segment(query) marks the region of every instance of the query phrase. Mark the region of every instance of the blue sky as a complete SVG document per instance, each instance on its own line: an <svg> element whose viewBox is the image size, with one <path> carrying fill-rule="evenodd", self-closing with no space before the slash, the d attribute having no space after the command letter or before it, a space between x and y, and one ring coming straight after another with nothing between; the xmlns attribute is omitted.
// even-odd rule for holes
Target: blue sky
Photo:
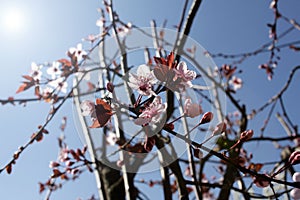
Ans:
<svg viewBox="0 0 300 200"><path fill-rule="evenodd" d="M13 1L0 0L0 43L1 73L0 82L1 86L0 98L5 100L8 96L21 97L29 97L32 93L16 95L15 92L21 81L21 75L29 74L31 62L41 63L55 60L65 57L65 53L69 48L77 45L83 38L92 33L97 34L99 30L95 23L99 16L97 8L101 6L101 2L96 0L54 0L50 1L42 0ZM234 53L251 51L263 43L269 41L267 24L273 21L272 11L268 8L270 1L252 0L245 1L235 0L212 0L203 2L196 19L190 36L196 40L208 50L214 52ZM69 101L48 128L50 133L40 144L36 143L26 150L15 166L12 175L0 174L0 199L43 199L43 195L38 195L38 182L46 180L52 172L48 167L50 159L55 161L58 151L56 138L60 135L59 124L62 117L68 115L68 125L66 133L67 141L70 147L81 147L82 145L72 121L72 103ZM1 128L0 151L0 166L4 165L18 147L26 142L39 125L43 123L49 107L43 103L29 103L26 107L7 105L0 107L0 124ZM268 56L258 56L247 61L240 67L244 72L241 76L244 81L244 90L237 94L242 100L250 105L249 109L262 104L274 94L287 78L289 70L300 61L299 53L288 52L281 52L287 59L280 62L273 81L268 81L264 72L257 69L258 65L267 61ZM125 21L129 21L141 27L148 27L152 19L156 19L159 26L167 19L167 27L172 29L179 21L183 2L178 0L166 1L151 0L153 1L130 0L124 1L119 0L115 2L115 7L121 17ZM96 193L96 186L92 174L87 173L79 180L65 185L63 190L59 190L53 194L53 199L76 199L77 197L88 198L91 194ZM295 86L300 84L299 74L291 88L298 93L287 93L289 110L294 110L292 116L295 122L300 123L299 114L300 110L296 103L299 99L299 89ZM19 10L19 14L22 14L23 24L18 31L9 30L5 21L5 13L11 10ZM299 11L300 1L292 0L286 2L280 1L279 6L281 11L286 15L300 21ZM264 116L259 116L255 123L250 123L256 131L261 127ZM276 135L283 131L277 126L272 126L267 131ZM294 31L291 35L290 40L299 39L299 33ZM254 159L269 159L264 153ZM217 65L222 64L222 60L215 60ZM253 85L253 79L257 80Z"/></svg>

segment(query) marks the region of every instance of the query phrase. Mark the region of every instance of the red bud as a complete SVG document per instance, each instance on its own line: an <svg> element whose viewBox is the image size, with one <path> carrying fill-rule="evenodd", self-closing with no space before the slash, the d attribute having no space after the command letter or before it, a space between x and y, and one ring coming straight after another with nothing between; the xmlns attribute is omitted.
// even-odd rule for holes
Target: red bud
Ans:
<svg viewBox="0 0 300 200"><path fill-rule="evenodd" d="M252 138L253 134L254 134L253 130L250 129L250 130L245 131L241 133L240 140L240 141L244 142Z"/></svg>
<svg viewBox="0 0 300 200"><path fill-rule="evenodd" d="M204 114L201 119L200 121L200 125L201 124L209 123L213 118L213 113L211 112L208 112L204 113Z"/></svg>

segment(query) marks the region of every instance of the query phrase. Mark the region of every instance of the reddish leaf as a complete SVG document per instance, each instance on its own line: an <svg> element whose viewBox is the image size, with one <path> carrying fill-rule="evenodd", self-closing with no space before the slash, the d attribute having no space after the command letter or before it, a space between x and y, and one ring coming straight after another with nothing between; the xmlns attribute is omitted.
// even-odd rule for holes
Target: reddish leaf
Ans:
<svg viewBox="0 0 300 200"><path fill-rule="evenodd" d="M96 99L96 103L95 108L96 112L97 120L96 119L91 127L91 128L95 128L104 127L110 119L113 113L112 114L112 109L110 105L108 103L101 99Z"/></svg>
<svg viewBox="0 0 300 200"><path fill-rule="evenodd" d="M8 174L11 174L12 170L12 164L10 164L6 166L6 170Z"/></svg>
<svg viewBox="0 0 300 200"><path fill-rule="evenodd" d="M78 161L80 161L80 158L78 154L72 149L71 148L70 152L74 159Z"/></svg>
<svg viewBox="0 0 300 200"><path fill-rule="evenodd" d="M31 76L27 75L23 75L22 77L27 80L31 82L35 81L34 80Z"/></svg>
<svg viewBox="0 0 300 200"><path fill-rule="evenodd" d="M59 62L65 66L67 67L71 67L72 65L72 64L69 60L65 59L61 59L57 61Z"/></svg>
<svg viewBox="0 0 300 200"><path fill-rule="evenodd" d="M63 174L59 177L63 180L69 180L69 177L65 174Z"/></svg>
<svg viewBox="0 0 300 200"><path fill-rule="evenodd" d="M94 120L92 126L91 124L90 128L100 128L101 126L99 122L97 121L99 120Z"/></svg>
<svg viewBox="0 0 300 200"><path fill-rule="evenodd" d="M175 68L173 66L174 60L175 56L174 58L174 53L172 52L168 55L167 60L168 64L167 62L169 68Z"/></svg>
<svg viewBox="0 0 300 200"><path fill-rule="evenodd" d="M24 91L28 89L32 86L34 85L26 82L24 83L20 86L16 92L17 93L23 92Z"/></svg>
<svg viewBox="0 0 300 200"><path fill-rule="evenodd" d="M45 188L44 184L40 183L39 184L39 193L42 193L45 189Z"/></svg>
<svg viewBox="0 0 300 200"><path fill-rule="evenodd" d="M254 164L255 163L250 163L250 166L249 164L248 169L253 170L256 172L259 172L263 166L264 165L260 163Z"/></svg>
<svg viewBox="0 0 300 200"><path fill-rule="evenodd" d="M52 178L56 178L62 175L62 173L57 169L53 169L53 173L51 177Z"/></svg>

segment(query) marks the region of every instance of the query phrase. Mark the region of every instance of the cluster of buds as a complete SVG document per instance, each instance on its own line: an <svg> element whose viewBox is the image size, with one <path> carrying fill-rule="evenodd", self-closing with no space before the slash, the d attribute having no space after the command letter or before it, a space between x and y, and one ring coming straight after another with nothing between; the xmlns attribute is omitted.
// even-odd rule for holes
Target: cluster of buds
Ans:
<svg viewBox="0 0 300 200"><path fill-rule="evenodd" d="M48 167L52 169L52 174L48 180L44 183L39 183L39 190L41 194L45 189L50 189L48 190L52 191L56 190L62 187L62 182L55 182L54 179L60 178L61 181L65 181L72 180L76 180L83 171L84 167L89 170L87 171L93 172L92 163L87 159L85 153L86 155L87 148L86 146L81 149L76 149L78 150L69 149L64 143L64 145L61 149L58 159L58 161L51 161Z"/></svg>

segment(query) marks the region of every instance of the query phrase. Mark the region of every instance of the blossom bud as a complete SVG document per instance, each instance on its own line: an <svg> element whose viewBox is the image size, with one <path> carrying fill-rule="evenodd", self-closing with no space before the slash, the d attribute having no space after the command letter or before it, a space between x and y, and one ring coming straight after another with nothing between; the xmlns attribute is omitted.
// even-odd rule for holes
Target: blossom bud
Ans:
<svg viewBox="0 0 300 200"><path fill-rule="evenodd" d="M300 199L300 189L296 188L295 188L291 190L290 194L293 199ZM294 182L300 182L300 173L298 172L297 172L293 174L292 178Z"/></svg>
<svg viewBox="0 0 300 200"><path fill-rule="evenodd" d="M199 104L195 103L192 103L191 99L189 98L185 100L184 107L184 112L186 116L193 118L199 115L203 112L202 109L202 108Z"/></svg>
<svg viewBox="0 0 300 200"><path fill-rule="evenodd" d="M49 165L49 168L54 168L59 166L61 165L57 162L53 161L51 161Z"/></svg>
<svg viewBox="0 0 300 200"><path fill-rule="evenodd" d="M258 187L262 188L266 187L270 185L270 181L267 180L261 177L256 177L255 176L254 181L253 183ZM268 176L267 174L266 176Z"/></svg>
<svg viewBox="0 0 300 200"><path fill-rule="evenodd" d="M300 172L295 172L292 177L293 181L296 182L300 182Z"/></svg>
<svg viewBox="0 0 300 200"><path fill-rule="evenodd" d="M300 163L300 151L296 151L292 153L289 158L289 161L288 161L291 165L295 165Z"/></svg>
<svg viewBox="0 0 300 200"><path fill-rule="evenodd" d="M106 86L107 90L112 93L113 93L114 89L114 85L110 82L108 82Z"/></svg>
<svg viewBox="0 0 300 200"><path fill-rule="evenodd" d="M166 130L170 130L170 131L174 130L174 124L172 123L167 123L169 124L165 124L164 127Z"/></svg>
<svg viewBox="0 0 300 200"><path fill-rule="evenodd" d="M219 135L224 132L226 131L226 123L222 122L218 124L213 131L212 135L215 136Z"/></svg>
<svg viewBox="0 0 300 200"><path fill-rule="evenodd" d="M118 160L116 163L117 166L121 168L124 164L124 161L122 160Z"/></svg>
<svg viewBox="0 0 300 200"><path fill-rule="evenodd" d="M209 123L213 118L213 113L211 112L207 112L205 113L204 113L200 121L200 125L201 124Z"/></svg>
<svg viewBox="0 0 300 200"><path fill-rule="evenodd" d="M245 131L241 133L240 137L240 141L244 142L247 141L252 138L253 134L254 134L253 130L250 129L250 130Z"/></svg>

